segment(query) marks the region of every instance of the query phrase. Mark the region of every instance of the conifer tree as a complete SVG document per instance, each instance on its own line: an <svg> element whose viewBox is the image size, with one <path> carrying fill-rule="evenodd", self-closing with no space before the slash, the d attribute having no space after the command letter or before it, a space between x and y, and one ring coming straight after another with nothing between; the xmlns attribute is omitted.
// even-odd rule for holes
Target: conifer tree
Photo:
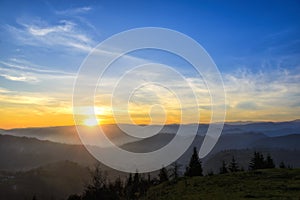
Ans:
<svg viewBox="0 0 300 200"><path fill-rule="evenodd" d="M175 161L172 165L171 171L171 175L170 176L174 179L172 180L177 180L179 176L179 171L180 165L176 162Z"/></svg>
<svg viewBox="0 0 300 200"><path fill-rule="evenodd" d="M203 173L201 161L200 161L196 147L194 147L192 156L189 163L188 167L186 169L185 176L191 176L189 177L196 176L203 176Z"/></svg>
<svg viewBox="0 0 300 200"><path fill-rule="evenodd" d="M169 180L168 173L165 167L162 167L160 170L159 175L159 179L160 183L164 182Z"/></svg>
<svg viewBox="0 0 300 200"><path fill-rule="evenodd" d="M265 162L265 166L266 164L265 168L275 168L275 165L273 160L269 154L268 154Z"/></svg>
<svg viewBox="0 0 300 200"><path fill-rule="evenodd" d="M275 165L273 160L269 154L267 156L265 160L264 157L262 153L258 152L254 152L254 155L249 164L249 169L252 170L260 169L275 168Z"/></svg>
<svg viewBox="0 0 300 200"><path fill-rule="evenodd" d="M223 160L222 163L222 165L220 169L220 174L224 174L228 173L227 166L226 162Z"/></svg>
<svg viewBox="0 0 300 200"><path fill-rule="evenodd" d="M253 157L250 162L249 164L249 168L250 170L263 169L265 166L264 158L262 154L258 152L255 151Z"/></svg>
<svg viewBox="0 0 300 200"><path fill-rule="evenodd" d="M239 171L238 163L236 161L234 157L235 156L233 156L229 166L229 171L231 172L235 172Z"/></svg>

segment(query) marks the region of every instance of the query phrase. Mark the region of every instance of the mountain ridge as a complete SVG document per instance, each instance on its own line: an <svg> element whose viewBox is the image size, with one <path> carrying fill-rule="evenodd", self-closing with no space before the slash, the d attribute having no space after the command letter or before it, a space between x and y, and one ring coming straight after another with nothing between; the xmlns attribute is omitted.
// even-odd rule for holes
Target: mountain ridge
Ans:
<svg viewBox="0 0 300 200"><path fill-rule="evenodd" d="M36 138L42 140L46 140L63 143L70 144L82 144L78 134L75 126L55 126L53 127L44 127L24 128L10 129L8 130L0 129L0 134L7 135L31 137ZM298 118L297 120L281 122L258 122L243 124L225 124L221 134L243 134L251 132L256 133L261 133L267 135L265 136L274 137L284 135L296 134L300 134L300 121ZM130 142L138 141L139 139L132 137L128 135L124 132L116 125L102 125L103 129L110 140L119 145L121 145ZM187 131L185 135L190 135L192 130L198 128L197 135L205 135L208 128L208 124L190 124L188 125L184 125ZM180 125L172 124L164 126L160 133L176 134L179 126ZM85 129L87 133L91 128L82 126L79 128Z"/></svg>

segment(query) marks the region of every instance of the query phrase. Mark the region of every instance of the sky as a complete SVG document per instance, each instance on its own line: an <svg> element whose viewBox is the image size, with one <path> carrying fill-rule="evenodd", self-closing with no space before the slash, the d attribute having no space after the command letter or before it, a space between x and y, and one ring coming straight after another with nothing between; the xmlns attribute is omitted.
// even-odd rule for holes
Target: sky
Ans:
<svg viewBox="0 0 300 200"><path fill-rule="evenodd" d="M286 121L300 118L300 1L133 1L15 1L1 0L0 6L0 128L7 128L73 125L72 102L73 85L78 71L83 61L92 49L98 44L113 35L133 28L150 27L161 27L178 31L192 38L204 47L216 64L222 76L226 94L226 121ZM113 123L112 109L108 102L112 86L128 65L136 65L144 61L160 63L175 69L184 75L186 81L194 87L199 101L200 122L208 123L211 116L209 94L201 77L195 76L192 67L183 60L165 52L146 50L130 54L114 65L103 81L106 86L100 90L95 111L100 123ZM153 123L160 123L167 113L166 123L180 123L179 103L172 93L156 85L150 85L136 91L129 106L129 112L132 117L131 121L140 124L151 123L151 114ZM150 72L145 68L135 77L172 81L174 77L167 72ZM80 114L87 116L85 124L94 124L89 116L94 111L89 107L81 108ZM186 89L178 82L172 82L177 88L178 93L185 94ZM120 106L127 102L120 96L116 101ZM195 123L199 120L191 117L183 123ZM121 123L130 123L127 119L121 117ZM189 98L183 107L190 107ZM161 110L159 104L164 105L164 114Z"/></svg>

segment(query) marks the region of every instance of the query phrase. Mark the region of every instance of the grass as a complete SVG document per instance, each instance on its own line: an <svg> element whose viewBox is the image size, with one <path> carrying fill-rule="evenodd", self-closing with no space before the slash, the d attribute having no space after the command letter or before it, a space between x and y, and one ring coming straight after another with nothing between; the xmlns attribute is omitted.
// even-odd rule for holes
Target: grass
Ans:
<svg viewBox="0 0 300 200"><path fill-rule="evenodd" d="M180 200L221 199L259 199L264 200L277 199L284 200L282 199L300 200L300 169L269 169L267 170L261 170L250 172L241 172L226 174L209 176L203 177L181 178L175 183L173 182L167 182L150 188L144 200Z"/></svg>

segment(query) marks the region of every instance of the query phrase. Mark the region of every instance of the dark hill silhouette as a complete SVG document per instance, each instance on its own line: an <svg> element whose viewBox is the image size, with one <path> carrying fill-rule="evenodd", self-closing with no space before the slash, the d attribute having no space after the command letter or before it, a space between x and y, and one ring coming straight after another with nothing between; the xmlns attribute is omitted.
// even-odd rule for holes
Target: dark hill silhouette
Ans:
<svg viewBox="0 0 300 200"><path fill-rule="evenodd" d="M59 162L50 164L34 169L24 172L0 172L0 199L10 200L27 199L32 199L34 195L38 199L48 200L55 199L66 199L69 194L74 193L79 193L83 191L84 185L90 181L90 173L88 168L81 166L76 163L68 161L61 161Z"/></svg>
<svg viewBox="0 0 300 200"><path fill-rule="evenodd" d="M86 150L84 146L78 145L69 145L51 142L49 141L41 141L35 138L17 137L4 135L0 135L0 155L1 159L0 164L0 170L26 170L41 166L47 164L64 160L69 160L86 166L93 165L96 161Z"/></svg>
<svg viewBox="0 0 300 200"><path fill-rule="evenodd" d="M285 149L296 150L300 150L300 135L296 134L292 134L290 135L275 137L263 138L265 139L260 140L253 144L253 147L258 148L268 148Z"/></svg>

